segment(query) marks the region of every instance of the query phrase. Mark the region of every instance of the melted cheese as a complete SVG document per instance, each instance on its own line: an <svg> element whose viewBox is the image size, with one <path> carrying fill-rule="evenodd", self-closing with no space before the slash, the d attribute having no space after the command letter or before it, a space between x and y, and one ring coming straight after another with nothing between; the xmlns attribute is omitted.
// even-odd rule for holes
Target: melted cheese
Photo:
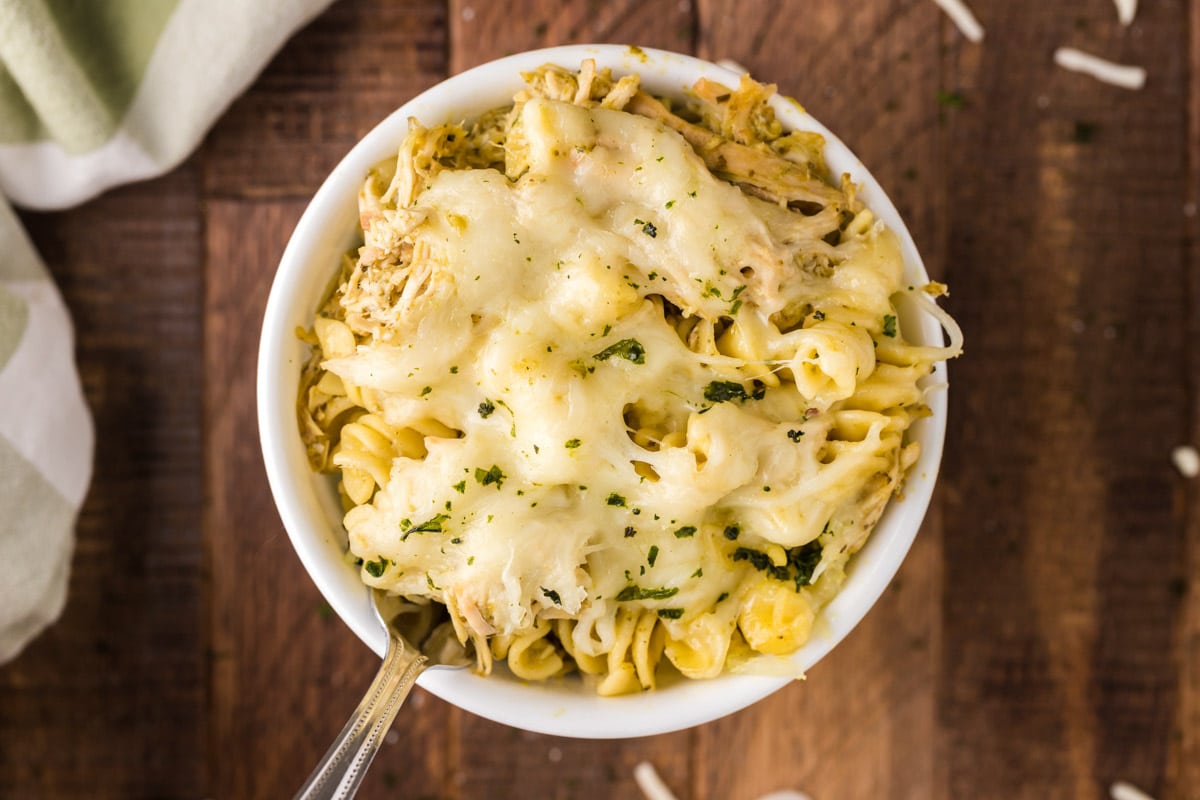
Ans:
<svg viewBox="0 0 1200 800"><path fill-rule="evenodd" d="M344 316L358 315L358 342L337 314L313 326L323 358L306 407L331 401L323 417L352 507L345 519L351 552L365 561L364 581L399 594L446 603L460 636L491 638L480 666L506 654L519 675L553 674L563 662L541 641L554 619L565 651L609 693L653 685L653 665L663 652L692 678L716 675L732 651L789 652L807 637L808 628L780 618L779 593L810 617L836 589L846 559L861 545L916 451L901 443L935 349L903 346L890 296L900 289L902 264L896 239L865 210L843 227L834 208L808 216L754 198L712 174L685 138L657 121L617 110L532 97L519 105L507 130L508 176L495 169L417 169L423 144L418 130L400 151L401 201L388 201L381 177L368 179L362 201L366 242L356 274L367 289L351 300L346 286L339 292ZM802 546L821 541L811 585L787 582L787 570ZM338 432L333 418L356 407L366 410Z"/></svg>

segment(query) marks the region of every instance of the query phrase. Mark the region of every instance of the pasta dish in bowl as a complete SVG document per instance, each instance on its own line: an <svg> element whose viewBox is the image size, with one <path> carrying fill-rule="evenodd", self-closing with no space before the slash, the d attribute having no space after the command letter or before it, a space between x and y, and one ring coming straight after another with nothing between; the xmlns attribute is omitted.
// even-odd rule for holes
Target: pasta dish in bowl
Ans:
<svg viewBox="0 0 1200 800"><path fill-rule="evenodd" d="M465 708L521 727L564 735L629 736L682 728L736 710L800 675L860 619L899 565L929 500L944 427L943 359L958 353L961 336L932 299L945 288L929 281L894 209L852 155L800 109L754 81L676 54L604 46L563 48L511 57L446 82L402 109L363 140L323 186L285 253L268 308L260 366L260 421L271 484L296 549L333 606L377 650L362 583L400 595L416 609L442 608L457 639L474 653L477 674L429 674L421 684ZM332 471L334 481L302 474Z"/></svg>

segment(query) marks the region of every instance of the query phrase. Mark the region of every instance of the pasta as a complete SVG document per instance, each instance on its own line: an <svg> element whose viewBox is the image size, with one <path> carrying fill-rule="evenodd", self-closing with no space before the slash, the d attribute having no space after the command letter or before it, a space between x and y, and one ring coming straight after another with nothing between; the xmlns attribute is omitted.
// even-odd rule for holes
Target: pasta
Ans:
<svg viewBox="0 0 1200 800"><path fill-rule="evenodd" d="M512 106L491 111L469 125L422 126L414 120L395 158L366 176L359 199L363 246L345 258L305 340L312 346L298 398L299 425L314 469L339 473L349 550L366 583L399 596L415 610L444 606L454 639L473 650L477 669L486 674L499 659L521 680L544 680L576 672L605 696L653 689L668 668L690 678L711 678L758 655L787 655L806 643L822 606L839 590L847 561L863 544L918 453L905 431L927 412L921 382L936 361L958 354L962 336L933 300L945 286L902 286L899 242L860 201L850 180L830 181L819 134L783 130L769 103L774 90L744 77L735 90L702 79L683 103L643 93L636 74L617 78L587 61L577 73L549 65L530 74ZM905 293L928 307L951 333L948 347L908 343L895 301Z"/></svg>

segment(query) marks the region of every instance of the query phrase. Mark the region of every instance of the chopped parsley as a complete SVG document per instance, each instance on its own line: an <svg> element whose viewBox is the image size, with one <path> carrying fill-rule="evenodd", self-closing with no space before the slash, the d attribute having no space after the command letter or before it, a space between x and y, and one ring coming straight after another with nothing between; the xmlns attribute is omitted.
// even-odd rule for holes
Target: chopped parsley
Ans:
<svg viewBox="0 0 1200 800"><path fill-rule="evenodd" d="M453 485L453 487L457 492L461 494L465 493L466 480L463 480Z"/></svg>
<svg viewBox="0 0 1200 800"><path fill-rule="evenodd" d="M636 536L637 532L635 528L631 526L626 526L624 530L624 538L631 538Z"/></svg>
<svg viewBox="0 0 1200 800"><path fill-rule="evenodd" d="M581 446L581 440L578 438L574 438L567 440L564 444L565 449L575 449Z"/></svg>
<svg viewBox="0 0 1200 800"><path fill-rule="evenodd" d="M380 556L377 560L364 562L363 566L368 575L377 578L381 577L385 571L387 566L390 562L387 558Z"/></svg>
<svg viewBox="0 0 1200 800"><path fill-rule="evenodd" d="M404 533L400 541L405 541L412 533L443 532L442 523L449 519L449 515L443 513L439 513L432 518L424 522L414 526L407 519L401 520L400 527Z"/></svg>
<svg viewBox="0 0 1200 800"><path fill-rule="evenodd" d="M660 618L676 620L681 618L685 610L681 608L667 608L665 609L658 609L657 614Z"/></svg>
<svg viewBox="0 0 1200 800"><path fill-rule="evenodd" d="M897 330L897 318L893 315L884 315L882 334L888 337L895 337Z"/></svg>
<svg viewBox="0 0 1200 800"><path fill-rule="evenodd" d="M718 597L715 602L719 603L723 601L729 597L729 592L722 592Z"/></svg>
<svg viewBox="0 0 1200 800"><path fill-rule="evenodd" d="M608 495L606 501L608 505L613 506L626 507L626 498L614 492L613 492Z"/></svg>
<svg viewBox="0 0 1200 800"><path fill-rule="evenodd" d="M426 386L421 389L420 395L422 397L429 394L432 390L432 386Z"/></svg>
<svg viewBox="0 0 1200 800"><path fill-rule="evenodd" d="M645 588L634 585L630 585L623 588L616 596L616 600L621 602L641 600L652 600L667 599L677 594L679 590L677 587Z"/></svg>
<svg viewBox="0 0 1200 800"><path fill-rule="evenodd" d="M703 568L699 568L689 577L694 578L699 578L703 576Z"/></svg>
<svg viewBox="0 0 1200 800"><path fill-rule="evenodd" d="M796 591L811 583L812 575L821 559L823 546L817 540L788 550L786 564L777 567L766 553L741 546L732 555L734 561L747 561L757 570L766 574L773 579L781 581L793 581Z"/></svg>
<svg viewBox="0 0 1200 800"><path fill-rule="evenodd" d="M800 440L804 435L804 431L797 429L792 429L787 431L787 437L792 441L798 444Z"/></svg>
<svg viewBox="0 0 1200 800"><path fill-rule="evenodd" d="M593 356L594 360L605 361L612 357L617 356L639 365L645 364L645 347L635 339L630 338L621 340L606 348Z"/></svg>
<svg viewBox="0 0 1200 800"><path fill-rule="evenodd" d="M486 399L478 405L478 412L481 417L486 419L488 417L495 411L495 404L490 400Z"/></svg>
<svg viewBox="0 0 1200 800"><path fill-rule="evenodd" d="M965 99L962 93L958 91L939 90L937 93L937 101L941 106L949 108L962 108L965 104Z"/></svg>
<svg viewBox="0 0 1200 800"><path fill-rule="evenodd" d="M578 358L569 362L568 366L582 378L586 378L589 374L594 373L595 369L593 365L588 364L582 359Z"/></svg>
<svg viewBox="0 0 1200 800"><path fill-rule="evenodd" d="M476 468L475 473L475 480L479 483L484 486L491 484L495 484L498 490L501 488L502 484L506 477L502 470L497 465L493 465L486 471L481 468Z"/></svg>
<svg viewBox="0 0 1200 800"><path fill-rule="evenodd" d="M818 321L824 321L826 318L826 314L820 310L816 310L813 314L814 319Z"/></svg>
<svg viewBox="0 0 1200 800"><path fill-rule="evenodd" d="M459 366L453 365L449 368L449 372L452 374L457 374L459 370Z"/></svg>
<svg viewBox="0 0 1200 800"><path fill-rule="evenodd" d="M732 381L712 381L703 389L703 395L706 400L717 403L735 400L745 401L750 398L742 384Z"/></svg>
<svg viewBox="0 0 1200 800"><path fill-rule="evenodd" d="M735 524L725 527L723 534L725 538L732 541L738 539L740 532L740 526Z"/></svg>
<svg viewBox="0 0 1200 800"><path fill-rule="evenodd" d="M659 554L659 549L657 545L652 545L648 551L647 560L649 566L653 567Z"/></svg>
<svg viewBox="0 0 1200 800"><path fill-rule="evenodd" d="M561 605L561 599L559 594L557 591L540 587L543 595L557 605Z"/></svg>
<svg viewBox="0 0 1200 800"><path fill-rule="evenodd" d="M643 233L652 238L656 238L657 234L657 230L653 223L649 221L644 221L640 219L634 219L634 225L640 225Z"/></svg>
<svg viewBox="0 0 1200 800"><path fill-rule="evenodd" d="M684 526L674 531L674 536L677 538L690 538L694 536L697 530L696 526Z"/></svg>
<svg viewBox="0 0 1200 800"><path fill-rule="evenodd" d="M669 210L670 209L675 205L675 200L670 200L665 203L665 208Z"/></svg>

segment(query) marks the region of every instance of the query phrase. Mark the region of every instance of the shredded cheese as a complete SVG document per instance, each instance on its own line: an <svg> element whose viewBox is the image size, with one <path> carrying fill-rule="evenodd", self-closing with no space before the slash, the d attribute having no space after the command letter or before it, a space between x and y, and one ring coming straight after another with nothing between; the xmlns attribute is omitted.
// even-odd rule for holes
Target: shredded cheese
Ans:
<svg viewBox="0 0 1200 800"><path fill-rule="evenodd" d="M1143 88L1146 78L1146 71L1140 67L1118 64L1072 48L1063 47L1055 51L1054 58L1056 64L1064 69L1085 74L1101 82L1122 88L1137 90Z"/></svg>
<svg viewBox="0 0 1200 800"><path fill-rule="evenodd" d="M984 29L969 8L960 0L934 0L935 4L946 14L968 40L974 43L980 43L984 37Z"/></svg>
<svg viewBox="0 0 1200 800"><path fill-rule="evenodd" d="M1137 0L1114 0L1118 15L1119 20L1122 25L1127 27L1132 23L1136 14L1138 5Z"/></svg>
<svg viewBox="0 0 1200 800"><path fill-rule="evenodd" d="M640 789L647 800L678 800L675 796L661 779L653 765L643 760L634 768L634 779ZM811 800L810 796L801 792L793 790L778 790L762 796L757 800ZM1116 800L1150 800L1150 798L1129 796L1124 798L1116 798Z"/></svg>
<svg viewBox="0 0 1200 800"><path fill-rule="evenodd" d="M1122 781L1118 781L1110 786L1110 795L1113 800L1154 800L1150 795L1129 783Z"/></svg>
<svg viewBox="0 0 1200 800"><path fill-rule="evenodd" d="M647 800L678 800L675 796L661 779L653 765L649 762L643 761L636 765L634 772L635 781Z"/></svg>
<svg viewBox="0 0 1200 800"><path fill-rule="evenodd" d="M1172 460L1175 466L1184 477L1193 478L1200 474L1200 454L1197 449L1191 446L1179 446L1174 449L1172 453Z"/></svg>

